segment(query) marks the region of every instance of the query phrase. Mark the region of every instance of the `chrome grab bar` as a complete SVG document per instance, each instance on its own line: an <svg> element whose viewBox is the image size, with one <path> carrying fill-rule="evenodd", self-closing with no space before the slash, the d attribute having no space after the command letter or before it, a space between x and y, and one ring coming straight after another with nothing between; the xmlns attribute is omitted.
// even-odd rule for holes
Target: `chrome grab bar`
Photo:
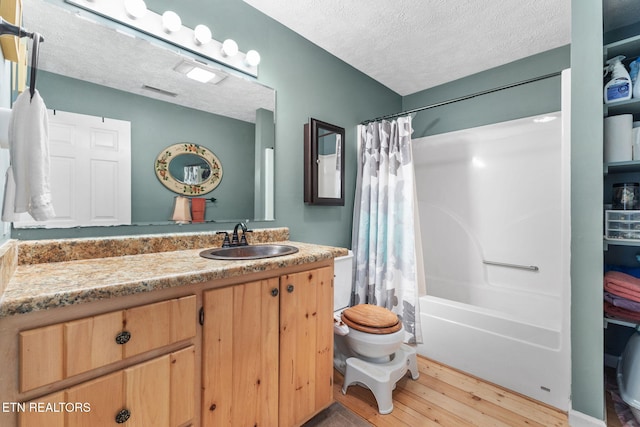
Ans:
<svg viewBox="0 0 640 427"><path fill-rule="evenodd" d="M487 265L491 265L496 266L503 267L533 271L539 271L539 267L531 265L531 266L515 264L504 263L491 261L483 260L483 263Z"/></svg>

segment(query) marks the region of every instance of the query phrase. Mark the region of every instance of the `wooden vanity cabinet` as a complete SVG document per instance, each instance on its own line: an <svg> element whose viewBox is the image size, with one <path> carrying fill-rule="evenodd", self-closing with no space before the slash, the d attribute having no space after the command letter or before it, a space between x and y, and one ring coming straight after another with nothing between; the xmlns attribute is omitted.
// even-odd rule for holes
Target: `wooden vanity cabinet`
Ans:
<svg viewBox="0 0 640 427"><path fill-rule="evenodd" d="M139 304L133 305L132 300L108 301L110 309L100 306L73 306L64 313L35 313L26 323L11 317L0 334L13 340L10 351L0 352L0 360L9 363L12 374L0 387L7 401L20 402L27 407L54 408L58 405L82 405L72 411L14 411L0 418L0 424L24 427L99 427L117 424L114 418L122 411L128 411L129 419L122 425L149 427L201 427L236 426L298 427L332 403L333 351L333 265L329 259L310 266L292 265L279 270L252 273L249 279L237 277L180 288L164 290L166 299L152 293L132 296ZM102 313L90 314L93 307L102 307ZM129 338L119 339L123 331ZM203 326L197 327L199 317Z"/></svg>
<svg viewBox="0 0 640 427"><path fill-rule="evenodd" d="M115 425L121 423L128 426L180 427L194 418L195 398L193 384L195 377L195 346L191 346L69 388L65 390L25 403L25 411L20 413L19 427L89 427ZM51 405L47 411L47 404Z"/></svg>
<svg viewBox="0 0 640 427"><path fill-rule="evenodd" d="M289 427L298 426L332 403L333 353L333 267L323 267L311 270L204 292L203 299L204 318L202 363L203 375L202 426L274 426Z"/></svg>

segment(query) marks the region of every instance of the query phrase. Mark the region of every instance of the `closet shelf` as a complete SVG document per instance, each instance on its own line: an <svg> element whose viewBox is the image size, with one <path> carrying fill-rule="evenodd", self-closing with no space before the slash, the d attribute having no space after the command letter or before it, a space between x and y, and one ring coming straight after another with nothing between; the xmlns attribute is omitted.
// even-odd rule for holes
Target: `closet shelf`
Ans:
<svg viewBox="0 0 640 427"><path fill-rule="evenodd" d="M605 54L605 59L609 59L619 55L623 55L629 59L634 58L640 56L640 34L635 36L631 37L621 40L604 45L603 50L604 56Z"/></svg>
<svg viewBox="0 0 640 427"><path fill-rule="evenodd" d="M603 109L604 117L615 115L624 114L635 114L640 113L640 98L632 98L628 100L615 102L603 105Z"/></svg>
<svg viewBox="0 0 640 427"><path fill-rule="evenodd" d="M604 324L604 328L606 329L609 323L614 324L632 328L638 328L639 324L633 322L616 319L611 318L604 316L603 318Z"/></svg>
<svg viewBox="0 0 640 427"><path fill-rule="evenodd" d="M640 160L635 160L631 161L615 162L609 163L605 163L603 171L604 175L612 173L625 173L640 172Z"/></svg>

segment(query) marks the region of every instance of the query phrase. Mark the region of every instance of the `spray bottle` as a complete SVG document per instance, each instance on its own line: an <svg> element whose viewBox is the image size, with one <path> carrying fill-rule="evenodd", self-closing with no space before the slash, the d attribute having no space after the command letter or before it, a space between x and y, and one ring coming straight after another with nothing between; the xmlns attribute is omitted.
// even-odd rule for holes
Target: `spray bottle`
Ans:
<svg viewBox="0 0 640 427"><path fill-rule="evenodd" d="M604 102L607 103L622 101L630 99L632 95L632 85L630 77L621 61L626 58L625 56L619 55L607 61L607 67L605 67L605 77L610 71L612 74L612 79L604 86Z"/></svg>

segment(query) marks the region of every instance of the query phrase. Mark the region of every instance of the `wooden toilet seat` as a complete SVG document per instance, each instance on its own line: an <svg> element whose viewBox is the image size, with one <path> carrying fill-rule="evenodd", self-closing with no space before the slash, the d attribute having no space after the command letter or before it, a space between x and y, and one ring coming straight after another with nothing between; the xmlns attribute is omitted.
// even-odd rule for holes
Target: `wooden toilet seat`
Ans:
<svg viewBox="0 0 640 427"><path fill-rule="evenodd" d="M362 332L374 334L390 334L398 331L403 327L397 315L386 308L369 304L360 304L344 310L341 316L342 321L349 327Z"/></svg>

